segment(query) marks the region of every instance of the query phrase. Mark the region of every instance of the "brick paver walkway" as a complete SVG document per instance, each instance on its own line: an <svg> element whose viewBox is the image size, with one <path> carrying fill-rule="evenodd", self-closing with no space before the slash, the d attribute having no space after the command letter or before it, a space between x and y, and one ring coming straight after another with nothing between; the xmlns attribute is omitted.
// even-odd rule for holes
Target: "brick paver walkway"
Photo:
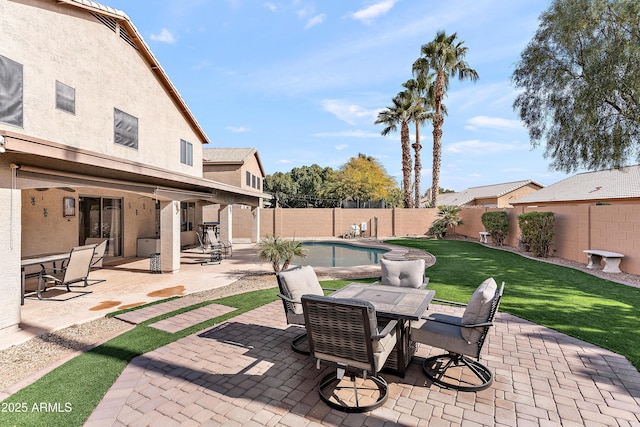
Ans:
<svg viewBox="0 0 640 427"><path fill-rule="evenodd" d="M235 308L219 304L209 304L209 305L196 309L153 323L148 326L167 332L174 333L182 330L186 328L223 315L235 310Z"/></svg>
<svg viewBox="0 0 640 427"><path fill-rule="evenodd" d="M138 324L158 316L196 304L197 302L189 298L176 298L176 299L131 311L115 316L116 318L129 323Z"/></svg>
<svg viewBox="0 0 640 427"><path fill-rule="evenodd" d="M292 352L289 344L300 328L286 325L280 302L274 302L202 332L184 338L133 360L114 384L86 423L89 427L118 425L207 426L315 426L319 425L374 426L388 425L423 426L640 426L640 375L624 357L504 313L499 312L483 352L483 361L495 372L495 382L489 389L476 393L465 393L442 389L426 381L419 360L442 350L421 346L404 379L383 373L390 385L390 397L383 406L367 414L348 414L329 409L319 398L315 387L320 377L328 368L317 370L311 358Z"/></svg>

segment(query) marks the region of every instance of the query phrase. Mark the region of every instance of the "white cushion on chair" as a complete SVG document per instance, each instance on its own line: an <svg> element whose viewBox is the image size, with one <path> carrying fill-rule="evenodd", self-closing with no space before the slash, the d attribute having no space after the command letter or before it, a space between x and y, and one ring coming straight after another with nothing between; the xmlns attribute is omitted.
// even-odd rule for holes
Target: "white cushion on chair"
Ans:
<svg viewBox="0 0 640 427"><path fill-rule="evenodd" d="M382 271L381 280L382 285L418 288L423 285L425 269L425 259L405 260L389 260L382 258L380 261Z"/></svg>
<svg viewBox="0 0 640 427"><path fill-rule="evenodd" d="M491 311L492 302L497 289L497 284L493 278L489 278L479 285L471 297L462 317L461 323L466 325L487 322ZM477 343L481 336L483 328L480 327L476 328L462 328L461 333L465 340L469 343Z"/></svg>
<svg viewBox="0 0 640 427"><path fill-rule="evenodd" d="M300 302L302 295L309 294L322 296L324 293L315 272L312 267L307 265L308 266L301 266L282 271L278 274L285 291L289 294L291 299ZM302 304L293 304L293 310L295 314L303 314Z"/></svg>

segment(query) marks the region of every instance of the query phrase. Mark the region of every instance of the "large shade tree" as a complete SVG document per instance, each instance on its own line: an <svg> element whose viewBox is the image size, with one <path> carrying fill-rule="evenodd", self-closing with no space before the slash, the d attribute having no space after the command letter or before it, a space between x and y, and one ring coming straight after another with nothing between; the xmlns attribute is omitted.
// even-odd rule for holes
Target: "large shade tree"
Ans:
<svg viewBox="0 0 640 427"><path fill-rule="evenodd" d="M464 41L459 41L456 33L448 35L443 31L439 31L434 40L421 46L421 57L416 60L413 65L414 75L425 75L431 71L436 75L433 90L433 103L434 107L433 120L433 160L431 202L431 206L437 206L441 160L442 144L442 128L444 121L444 114L442 107L444 96L449 87L449 78L457 76L459 80L469 79L475 82L478 78L478 73L464 60L469 49L464 46Z"/></svg>
<svg viewBox="0 0 640 427"><path fill-rule="evenodd" d="M532 145L545 144L545 156L552 159L551 168L568 172L581 168L594 169L622 166L630 158L640 159L640 4L637 0L555 0L541 16L538 30L523 52L513 75L514 86L522 91L515 100L514 106L528 129Z"/></svg>
<svg viewBox="0 0 640 427"><path fill-rule="evenodd" d="M390 176L386 172L383 166L371 156L359 153L357 157L352 158L340 168L334 180L330 185L328 189L333 194L341 199L346 200L362 201L366 202L384 200L389 201L393 199L393 190L398 187L396 181Z"/></svg>
<svg viewBox="0 0 640 427"><path fill-rule="evenodd" d="M387 107L378 114L375 124L382 124L386 127L380 132L384 136L396 131L400 125L401 139L402 163L403 179L404 207L408 208L412 207L411 183L411 170L412 172L410 141L409 128L414 101L412 92L408 91L403 91L392 99L393 106Z"/></svg>

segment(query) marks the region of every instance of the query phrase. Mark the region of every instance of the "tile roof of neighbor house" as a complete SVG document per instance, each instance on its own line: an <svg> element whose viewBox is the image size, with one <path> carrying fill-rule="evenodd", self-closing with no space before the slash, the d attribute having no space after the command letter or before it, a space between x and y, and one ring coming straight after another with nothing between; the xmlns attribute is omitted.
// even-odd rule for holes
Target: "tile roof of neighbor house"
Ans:
<svg viewBox="0 0 640 427"><path fill-rule="evenodd" d="M203 150L203 160L204 164L239 164L241 165L245 163L253 156L255 156L259 166L261 173L265 176L264 170L260 158L256 149L254 148L207 148Z"/></svg>
<svg viewBox="0 0 640 427"><path fill-rule="evenodd" d="M495 197L500 197L527 185L532 184L536 185L542 188L542 185L532 180L524 180L498 184L475 187L468 188L460 192L452 193L445 193L438 196L438 205L446 205L461 206L469 203L476 199Z"/></svg>
<svg viewBox="0 0 640 427"><path fill-rule="evenodd" d="M640 164L621 168L581 173L565 179L515 201L511 204L528 204L546 202L577 201L587 201L591 200L640 198Z"/></svg>
<svg viewBox="0 0 640 427"><path fill-rule="evenodd" d="M170 96L174 99L179 109L185 116L187 120L192 126L195 132L201 139L203 143L208 143L210 140L198 122L158 61L155 57L137 29L129 17L122 11L91 0L58 0L57 3L62 3L73 7L77 7L91 12L109 17L118 21L125 29L129 36L149 65L151 70L165 87Z"/></svg>

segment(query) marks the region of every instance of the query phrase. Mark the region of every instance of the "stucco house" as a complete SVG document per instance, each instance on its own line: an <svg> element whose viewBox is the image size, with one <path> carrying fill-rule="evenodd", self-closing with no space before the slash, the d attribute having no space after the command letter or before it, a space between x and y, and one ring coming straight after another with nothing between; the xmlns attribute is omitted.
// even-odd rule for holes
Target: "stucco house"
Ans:
<svg viewBox="0 0 640 427"><path fill-rule="evenodd" d="M203 146L210 142L208 137L131 21L123 12L89 0L2 0L0 4L0 214L0 259L2 306L0 313L0 334L16 329L20 320L21 258L37 254L66 251L97 239L108 239L108 257L136 257L140 239L155 239L164 273L180 270L180 247L194 242L196 225L203 220L203 206L216 206L222 234L232 240L231 205L246 205L257 211L264 195L260 188L215 181L203 174Z"/></svg>
<svg viewBox="0 0 640 427"><path fill-rule="evenodd" d="M515 206L540 206L590 204L617 204L632 203L637 204L640 200L640 164L616 169L611 169L593 172L587 172L574 175L535 192L520 198L511 203Z"/></svg>
<svg viewBox="0 0 640 427"><path fill-rule="evenodd" d="M482 186L468 188L460 192L439 194L438 199L438 205L445 205L463 207L484 207L499 208L512 207L512 202L517 199L536 192L544 187L540 184L531 180L518 181Z"/></svg>

